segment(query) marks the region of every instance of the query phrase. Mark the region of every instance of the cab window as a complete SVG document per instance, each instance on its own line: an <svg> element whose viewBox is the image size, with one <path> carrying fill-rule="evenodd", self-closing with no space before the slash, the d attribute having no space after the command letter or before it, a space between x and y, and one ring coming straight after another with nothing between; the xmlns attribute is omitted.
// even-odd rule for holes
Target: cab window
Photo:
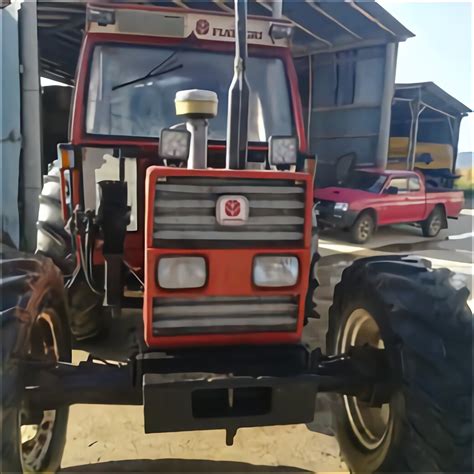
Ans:
<svg viewBox="0 0 474 474"><path fill-rule="evenodd" d="M393 178L389 184L389 187L393 187L398 189L398 194L404 193L408 192L408 182L407 178Z"/></svg>
<svg viewBox="0 0 474 474"><path fill-rule="evenodd" d="M409 191L411 192L415 192L420 191L421 188L420 181L418 177L410 177L409 180L408 185L409 183Z"/></svg>

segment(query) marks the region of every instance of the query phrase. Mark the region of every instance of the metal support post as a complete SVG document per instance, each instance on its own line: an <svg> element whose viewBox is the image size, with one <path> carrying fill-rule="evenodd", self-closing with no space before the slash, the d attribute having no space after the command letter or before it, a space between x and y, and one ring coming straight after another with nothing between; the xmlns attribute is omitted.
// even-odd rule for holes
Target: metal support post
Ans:
<svg viewBox="0 0 474 474"><path fill-rule="evenodd" d="M390 43L386 45L385 62L385 73L382 100L380 110L380 120L379 133L376 154L376 165L378 168L385 169L387 165L389 145L390 134L391 112L392 102L394 94L396 67L397 53L398 47L397 43Z"/></svg>
<svg viewBox="0 0 474 474"><path fill-rule="evenodd" d="M42 138L41 105L40 73L38 51L37 15L37 0L30 0L22 3L20 11L21 64L23 68L22 81L22 104L21 108L22 122L22 136L23 140L22 153L22 166L21 170L23 187L21 194L23 205L22 228L23 240L23 247L28 251L34 251L36 247L36 224L38 213L38 197L41 191L42 183Z"/></svg>

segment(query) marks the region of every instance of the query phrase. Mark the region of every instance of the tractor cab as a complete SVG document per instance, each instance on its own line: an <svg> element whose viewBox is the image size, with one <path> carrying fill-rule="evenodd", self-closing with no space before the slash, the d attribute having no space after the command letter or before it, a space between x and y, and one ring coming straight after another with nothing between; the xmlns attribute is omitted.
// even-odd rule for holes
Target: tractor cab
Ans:
<svg viewBox="0 0 474 474"><path fill-rule="evenodd" d="M78 235L71 250L76 254L76 265L93 293L104 294L104 305L116 311L127 306L129 300L142 299L146 344L163 347L229 343L296 342L302 333L312 251L312 175L305 173L306 145L297 80L289 47L293 28L288 20L248 17L244 3L235 15L180 11L148 6L90 6L87 12L86 33L80 57L71 125L71 144L59 146L61 179L72 192L65 200L64 218L71 219Z"/></svg>

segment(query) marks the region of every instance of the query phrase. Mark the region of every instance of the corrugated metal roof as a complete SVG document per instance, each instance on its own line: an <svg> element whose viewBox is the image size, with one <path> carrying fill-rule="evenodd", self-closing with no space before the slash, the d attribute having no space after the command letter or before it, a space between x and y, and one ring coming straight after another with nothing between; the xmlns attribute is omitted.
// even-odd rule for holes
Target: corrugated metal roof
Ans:
<svg viewBox="0 0 474 474"><path fill-rule="evenodd" d="M353 47L403 41L414 35L379 5L372 1L347 1L283 0L283 16L294 23L293 54L297 56ZM86 0L67 2L38 0L38 16L40 60L43 75L50 78L68 82L73 81L84 25ZM223 0L206 1L175 0L173 1L144 1L140 2L112 1L93 2L102 4L113 3L131 3L152 4L164 7L177 7L233 13L233 1ZM272 13L272 1L256 0L249 0L248 6L249 14L269 17Z"/></svg>
<svg viewBox="0 0 474 474"><path fill-rule="evenodd" d="M435 116L440 112L456 117L463 116L473 111L471 109L449 94L439 86L432 82L421 82L423 83L396 84L395 89L395 104L401 100L404 101L420 100L421 104L427 106L428 110L427 113L432 112ZM393 113L397 114L396 109ZM401 108L403 104L399 104Z"/></svg>

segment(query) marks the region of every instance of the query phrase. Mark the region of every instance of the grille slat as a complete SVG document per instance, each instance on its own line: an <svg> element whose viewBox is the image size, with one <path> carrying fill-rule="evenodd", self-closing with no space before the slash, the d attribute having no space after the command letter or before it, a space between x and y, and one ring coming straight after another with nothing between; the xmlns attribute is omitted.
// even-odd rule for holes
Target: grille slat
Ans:
<svg viewBox="0 0 474 474"><path fill-rule="evenodd" d="M160 216L159 218L155 217L155 223L158 224L192 225L200 224L201 225L210 225L217 226L218 224L215 216L177 215L171 215L167 216ZM304 225L304 218L296 216L290 216L280 215L278 216L274 216L250 217L246 226L272 225L273 226L298 225Z"/></svg>
<svg viewBox="0 0 474 474"><path fill-rule="evenodd" d="M155 335L228 333L273 331L294 331L297 325L298 305L297 299L291 296L271 297L203 297L191 300L175 298L154 299L153 320L153 331Z"/></svg>
<svg viewBox="0 0 474 474"><path fill-rule="evenodd" d="M187 307L185 306L175 306L159 307L154 310L154 315L159 316L173 317L174 316L194 316L198 317L203 316L212 316L224 314L230 310L231 310L235 316L242 312L251 314L255 313L262 314L274 314L276 311L284 313L290 313L296 309L296 305L292 304L273 303L267 304L263 303L259 304L252 304L248 303L244 304L234 303L226 303L208 306L191 305Z"/></svg>
<svg viewBox="0 0 474 474"><path fill-rule="evenodd" d="M235 247L250 247L255 243L266 241L275 247L287 243L294 245L302 243L304 235L305 185L288 180L244 179L243 180L205 177L172 177L165 180L159 179L156 185L154 217L154 246L170 248L182 246L184 242L194 248L204 248L214 241L216 246L228 248ZM249 204L249 220L242 226L219 225L216 218L217 201L220 196L235 195L247 197Z"/></svg>
<svg viewBox="0 0 474 474"><path fill-rule="evenodd" d="M167 192L180 193L217 194L228 193L226 194L241 193L251 193L255 194L264 193L262 194L269 193L269 186L224 186L226 185L217 186L209 185L211 186L185 185L161 184L157 184L155 189L159 192L162 191ZM287 187L279 186L274 186L271 188L272 192L280 195L285 194L303 194L305 189L286 186Z"/></svg>
<svg viewBox="0 0 474 474"><path fill-rule="evenodd" d="M215 208L217 200L206 200L192 199L194 200L164 199L158 192L157 195L158 207L164 207L168 208L170 207L179 209L184 208L200 208L204 207L211 208ZM300 202L287 200L251 200L249 203L250 208L266 209L264 208L275 209L304 209L304 202Z"/></svg>
<svg viewBox="0 0 474 474"><path fill-rule="evenodd" d="M303 233L295 232L280 232L276 231L262 232L233 232L211 231L191 231L183 230L181 231L161 231L153 233L156 240L216 240L257 241L261 241L269 239L273 239L276 241L300 241L303 237Z"/></svg>

